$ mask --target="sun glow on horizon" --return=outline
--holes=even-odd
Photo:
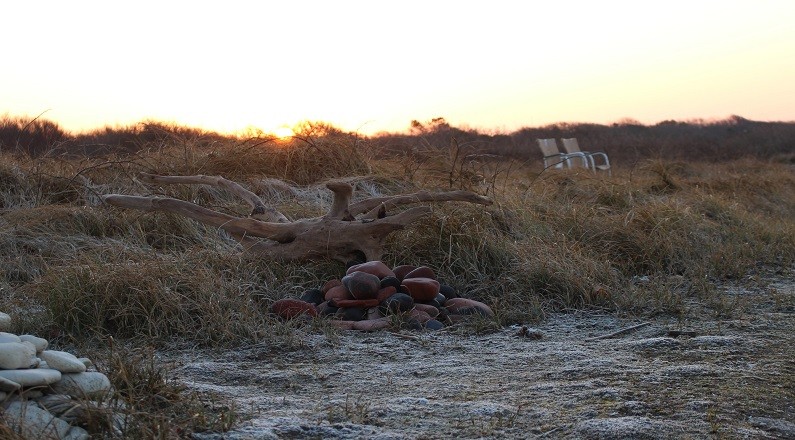
[[[273,130],[273,134],[280,140],[285,140],[291,138],[295,135],[294,130],[289,127],[285,126],[281,126]]]

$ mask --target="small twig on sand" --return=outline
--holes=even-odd
[[[406,339],[418,341],[420,339],[419,338],[415,336],[402,333],[392,332],[388,332],[391,334],[398,337]]]
[[[626,334],[651,324],[651,322],[646,322],[639,324],[616,331],[608,334],[590,338],[584,340],[587,342],[610,338]]]

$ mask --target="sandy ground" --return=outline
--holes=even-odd
[[[255,346],[233,351],[189,351],[171,354],[163,361],[176,362],[178,378],[192,388],[231,397],[246,418],[230,433],[196,435],[196,439],[316,439],[573,438],[795,438],[795,282],[787,275],[757,282],[754,288],[725,286],[724,301],[732,305],[732,316],[721,316],[716,309],[693,302],[685,318],[626,319],[595,312],[560,314],[533,328],[543,336],[539,339],[517,336],[519,326],[484,335],[463,335],[448,331],[401,336],[386,332],[367,333],[347,332],[336,339],[321,334],[307,335],[304,347],[285,352],[273,347]],[[610,338],[594,339],[648,321],[644,327]],[[669,337],[669,330],[692,331],[694,335]]]

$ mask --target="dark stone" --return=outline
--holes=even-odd
[[[380,289],[380,279],[375,275],[368,273],[359,271],[355,271],[342,278],[342,283],[348,290],[355,299],[369,299],[376,298]]]
[[[422,323],[416,319],[410,318],[405,320],[403,326],[401,327],[406,328],[412,330],[422,330],[424,327]]]
[[[435,319],[431,319],[425,323],[425,328],[431,330],[440,330],[444,328],[444,324],[441,322]]]
[[[459,296],[454,288],[446,284],[440,284],[440,293],[447,299],[449,299],[458,298]]]
[[[317,312],[321,316],[326,316],[335,315],[338,310],[338,307],[332,305],[328,302],[323,302],[316,307]]]
[[[341,308],[337,311],[336,316],[343,320],[350,321],[359,321],[365,318],[366,314],[366,309],[357,307],[349,307],[347,308]]]
[[[323,292],[319,289],[309,289],[303,293],[299,298],[304,301],[312,304],[317,305],[321,303],[325,300]]]
[[[393,276],[388,276],[381,279],[380,285],[382,288],[387,287],[393,287],[397,290],[400,286],[400,281],[397,277]]]
[[[402,293],[396,293],[391,296],[381,303],[381,310],[384,315],[406,312],[410,310],[414,307],[414,300],[409,295]]]
[[[414,278],[428,278],[434,280],[436,279],[436,275],[434,271],[430,267],[426,266],[420,266],[408,273],[404,276],[403,281],[407,279]]]
[[[409,265],[403,265],[393,268],[393,272],[398,280],[403,280],[407,274],[417,268],[415,267],[417,266]]]

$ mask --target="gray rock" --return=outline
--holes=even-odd
[[[0,344],[0,369],[12,370],[22,368],[29,368],[37,363],[35,359],[35,346],[28,342],[6,342]]]
[[[11,317],[7,314],[3,312],[0,312],[0,331],[4,332],[10,330],[11,326]]]
[[[111,389],[111,385],[109,379],[103,373],[95,372],[83,372],[81,373],[67,373],[63,374],[61,380],[51,387],[54,392],[68,395],[78,398],[95,398],[105,396]]]
[[[0,391],[5,392],[14,392],[20,389],[21,385],[14,381],[7,379],[3,377],[0,377]]]
[[[37,354],[43,351],[48,347],[48,342],[46,339],[27,334],[25,335],[19,335],[20,340],[24,342],[26,341],[31,343],[35,346]]]
[[[17,335],[10,333],[0,331],[0,343],[17,342],[21,342],[21,339]]]
[[[90,437],[89,433],[84,429],[80,427],[74,426],[66,433],[62,440],[88,440]]]
[[[17,431],[25,438],[48,440],[59,440],[64,438],[70,430],[71,426],[63,420],[57,418],[31,401],[13,401],[5,407],[4,418],[6,422],[12,430]]]
[[[62,377],[62,375],[59,371],[51,369],[43,369],[40,368],[36,369],[0,370],[0,377],[1,377],[19,384],[23,387],[40,386],[48,385],[59,381]]]
[[[77,358],[87,367],[85,368],[90,369],[94,368],[94,364],[93,363],[90,359],[85,357],[80,357],[82,358]]]
[[[55,369],[63,373],[81,373],[86,371],[86,365],[73,355],[67,352],[51,350],[46,350],[40,353],[41,359],[45,361],[50,368]]]

